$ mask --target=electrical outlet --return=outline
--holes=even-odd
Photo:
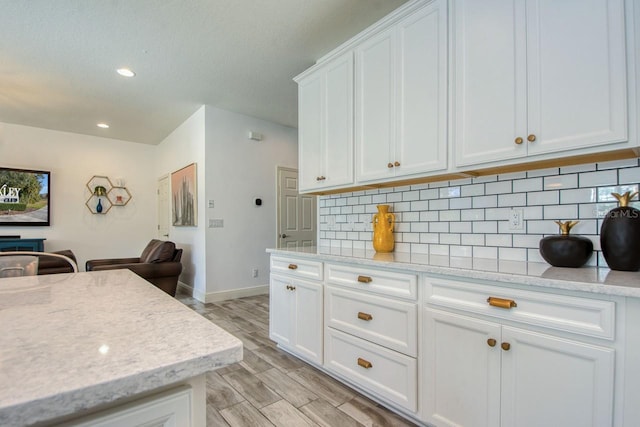
[[[509,230],[523,230],[524,228],[523,209],[519,208],[512,208],[509,213]]]
[[[209,228],[222,228],[224,227],[224,223],[223,219],[209,219]]]
[[[253,278],[257,278],[258,276],[259,270],[257,268],[253,268],[252,271],[252,276]]]

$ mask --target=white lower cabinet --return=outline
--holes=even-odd
[[[424,308],[423,377],[423,414],[426,422],[439,426],[502,426],[506,427],[547,426],[613,426],[613,408],[615,351],[612,343],[594,344],[588,338],[551,330],[535,331],[526,324],[511,324],[509,317],[517,318],[517,309],[534,311],[535,306],[528,305],[527,300],[534,301],[536,292],[526,292],[521,303],[501,308],[490,306],[495,312],[484,316],[461,314],[428,305]],[[445,300],[427,283],[427,300],[438,304]],[[471,300],[465,301],[465,294],[460,294],[460,306],[473,306]],[[548,319],[565,319],[549,311]],[[493,287],[493,290],[508,294],[508,289]],[[572,308],[579,311],[580,304]]]
[[[299,279],[294,277],[272,274],[270,288],[270,338],[285,348],[313,363],[322,364],[323,350],[323,288],[322,283]]]

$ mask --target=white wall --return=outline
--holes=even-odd
[[[297,130],[260,119],[206,106],[206,200],[214,200],[215,208],[204,207],[202,219],[208,223],[208,219],[224,219],[224,228],[206,228],[207,301],[212,301],[267,291],[268,284],[269,258],[264,249],[276,246],[276,166],[297,168]],[[265,138],[259,142],[247,139],[250,130],[263,134]],[[256,207],[253,200],[259,196],[263,202],[262,207]],[[252,268],[259,268],[258,278],[251,277]]]
[[[0,235],[17,234],[23,237],[45,237],[45,251],[71,249],[78,258],[79,266],[83,271],[86,259],[138,256],[149,240],[155,236],[156,187],[154,168],[156,147],[148,145],[11,124],[0,123],[0,166],[51,171],[51,227],[0,227]],[[113,179],[122,178],[134,198],[125,207],[114,207],[105,215],[95,215],[90,213],[84,203],[90,194],[85,184],[94,175],[106,175]]]
[[[206,263],[205,226],[206,222],[203,217],[205,193],[205,107],[203,106],[175,130],[157,146],[157,161],[155,171],[152,175],[156,186],[159,178],[192,163],[196,163],[197,173],[197,194],[198,202],[196,227],[170,227],[168,240],[174,241],[178,247],[183,249],[182,263],[183,271],[180,277],[181,282],[193,288],[194,296],[202,301],[206,292]],[[157,223],[157,219],[154,214],[152,222]]]

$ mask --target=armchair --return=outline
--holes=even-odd
[[[86,271],[97,271],[119,269],[128,269],[132,271],[172,296],[176,294],[178,278],[182,270],[181,258],[182,254],[182,249],[176,249],[174,242],[152,239],[143,251],[140,257],[128,258],[98,259],[86,261]]]

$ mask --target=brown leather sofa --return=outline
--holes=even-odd
[[[172,296],[176,294],[178,278],[182,270],[181,258],[182,254],[182,249],[176,249],[174,242],[152,239],[143,251],[140,257],[132,258],[99,259],[86,261],[86,271],[97,271],[119,269],[129,269],[140,276]]]
[[[73,268],[66,260],[56,257],[44,255],[40,255],[38,263],[38,275],[42,275],[62,273],[69,273],[73,272]],[[70,250],[63,250],[61,251],[51,252],[53,253],[63,255],[73,260],[77,266],[77,261],[74,253]]]

